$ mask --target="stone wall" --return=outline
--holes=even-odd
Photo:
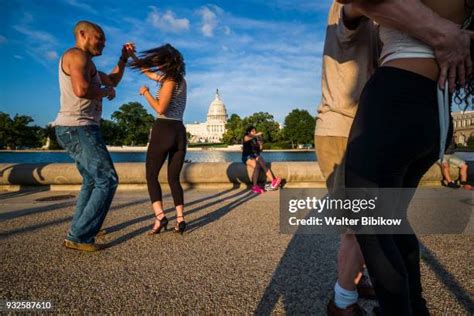
[[[51,164],[0,164],[0,190],[16,190],[30,187],[47,186],[52,190],[79,189],[82,179],[74,163],[53,163]],[[184,165],[181,175],[181,181],[184,188],[195,187],[224,187],[249,186],[252,170],[241,163],[216,162],[214,163],[188,163]],[[276,175],[286,180],[286,187],[325,187],[325,182],[317,162],[274,162],[268,164]],[[146,189],[145,163],[116,163],[115,165],[120,181],[119,189]],[[439,165],[435,164],[423,177],[421,185],[427,186],[440,185],[441,171]],[[165,163],[160,173],[159,180],[166,188],[167,180],[167,168]],[[457,179],[458,168],[451,167],[452,179]],[[261,179],[264,180],[263,173]]]

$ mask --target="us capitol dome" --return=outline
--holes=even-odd
[[[219,91],[217,88],[216,92],[215,99],[210,103],[207,115],[207,121],[203,123],[197,122],[185,125],[187,132],[191,134],[190,143],[220,143],[223,135],[225,131],[225,125],[228,119],[228,116],[225,104],[220,97]]]

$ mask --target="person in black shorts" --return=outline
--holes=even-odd
[[[271,181],[269,188],[271,190],[276,190],[280,186],[281,182],[281,178],[275,176],[270,168],[267,167],[264,159],[260,154],[262,150],[263,144],[261,137],[263,133],[261,132],[257,132],[255,126],[249,126],[246,130],[243,140],[242,162],[254,169],[253,170],[252,181],[253,186],[252,188],[252,192],[260,194],[266,192],[258,184],[258,179],[260,172],[261,168],[266,175]]]

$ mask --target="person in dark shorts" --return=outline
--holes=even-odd
[[[261,138],[263,134],[262,132],[257,132],[255,126],[251,126],[246,129],[243,142],[242,162],[249,166],[253,169],[252,182],[253,186],[252,188],[252,192],[259,194],[266,192],[258,184],[258,180],[261,169],[266,175],[267,179],[270,179],[271,183],[268,189],[271,190],[277,190],[281,183],[281,178],[275,176],[270,168],[266,166],[266,162],[260,154],[263,147],[263,143]]]

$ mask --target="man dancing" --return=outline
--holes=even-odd
[[[74,215],[70,229],[64,242],[64,247],[84,251],[95,251],[100,250],[100,246],[95,243],[95,238],[101,227],[109,209],[118,184],[118,177],[113,165],[110,155],[102,138],[99,125],[102,111],[102,99],[105,97],[111,101],[115,96],[115,89],[123,75],[127,60],[133,48],[133,44],[124,44],[117,64],[110,74],[98,72],[92,58],[101,55],[104,48],[106,39],[102,28],[97,24],[86,21],[79,21],[74,28],[76,42],[75,46],[67,50],[62,56],[59,63],[60,110],[54,123],[58,142],[75,161],[83,180]]]

